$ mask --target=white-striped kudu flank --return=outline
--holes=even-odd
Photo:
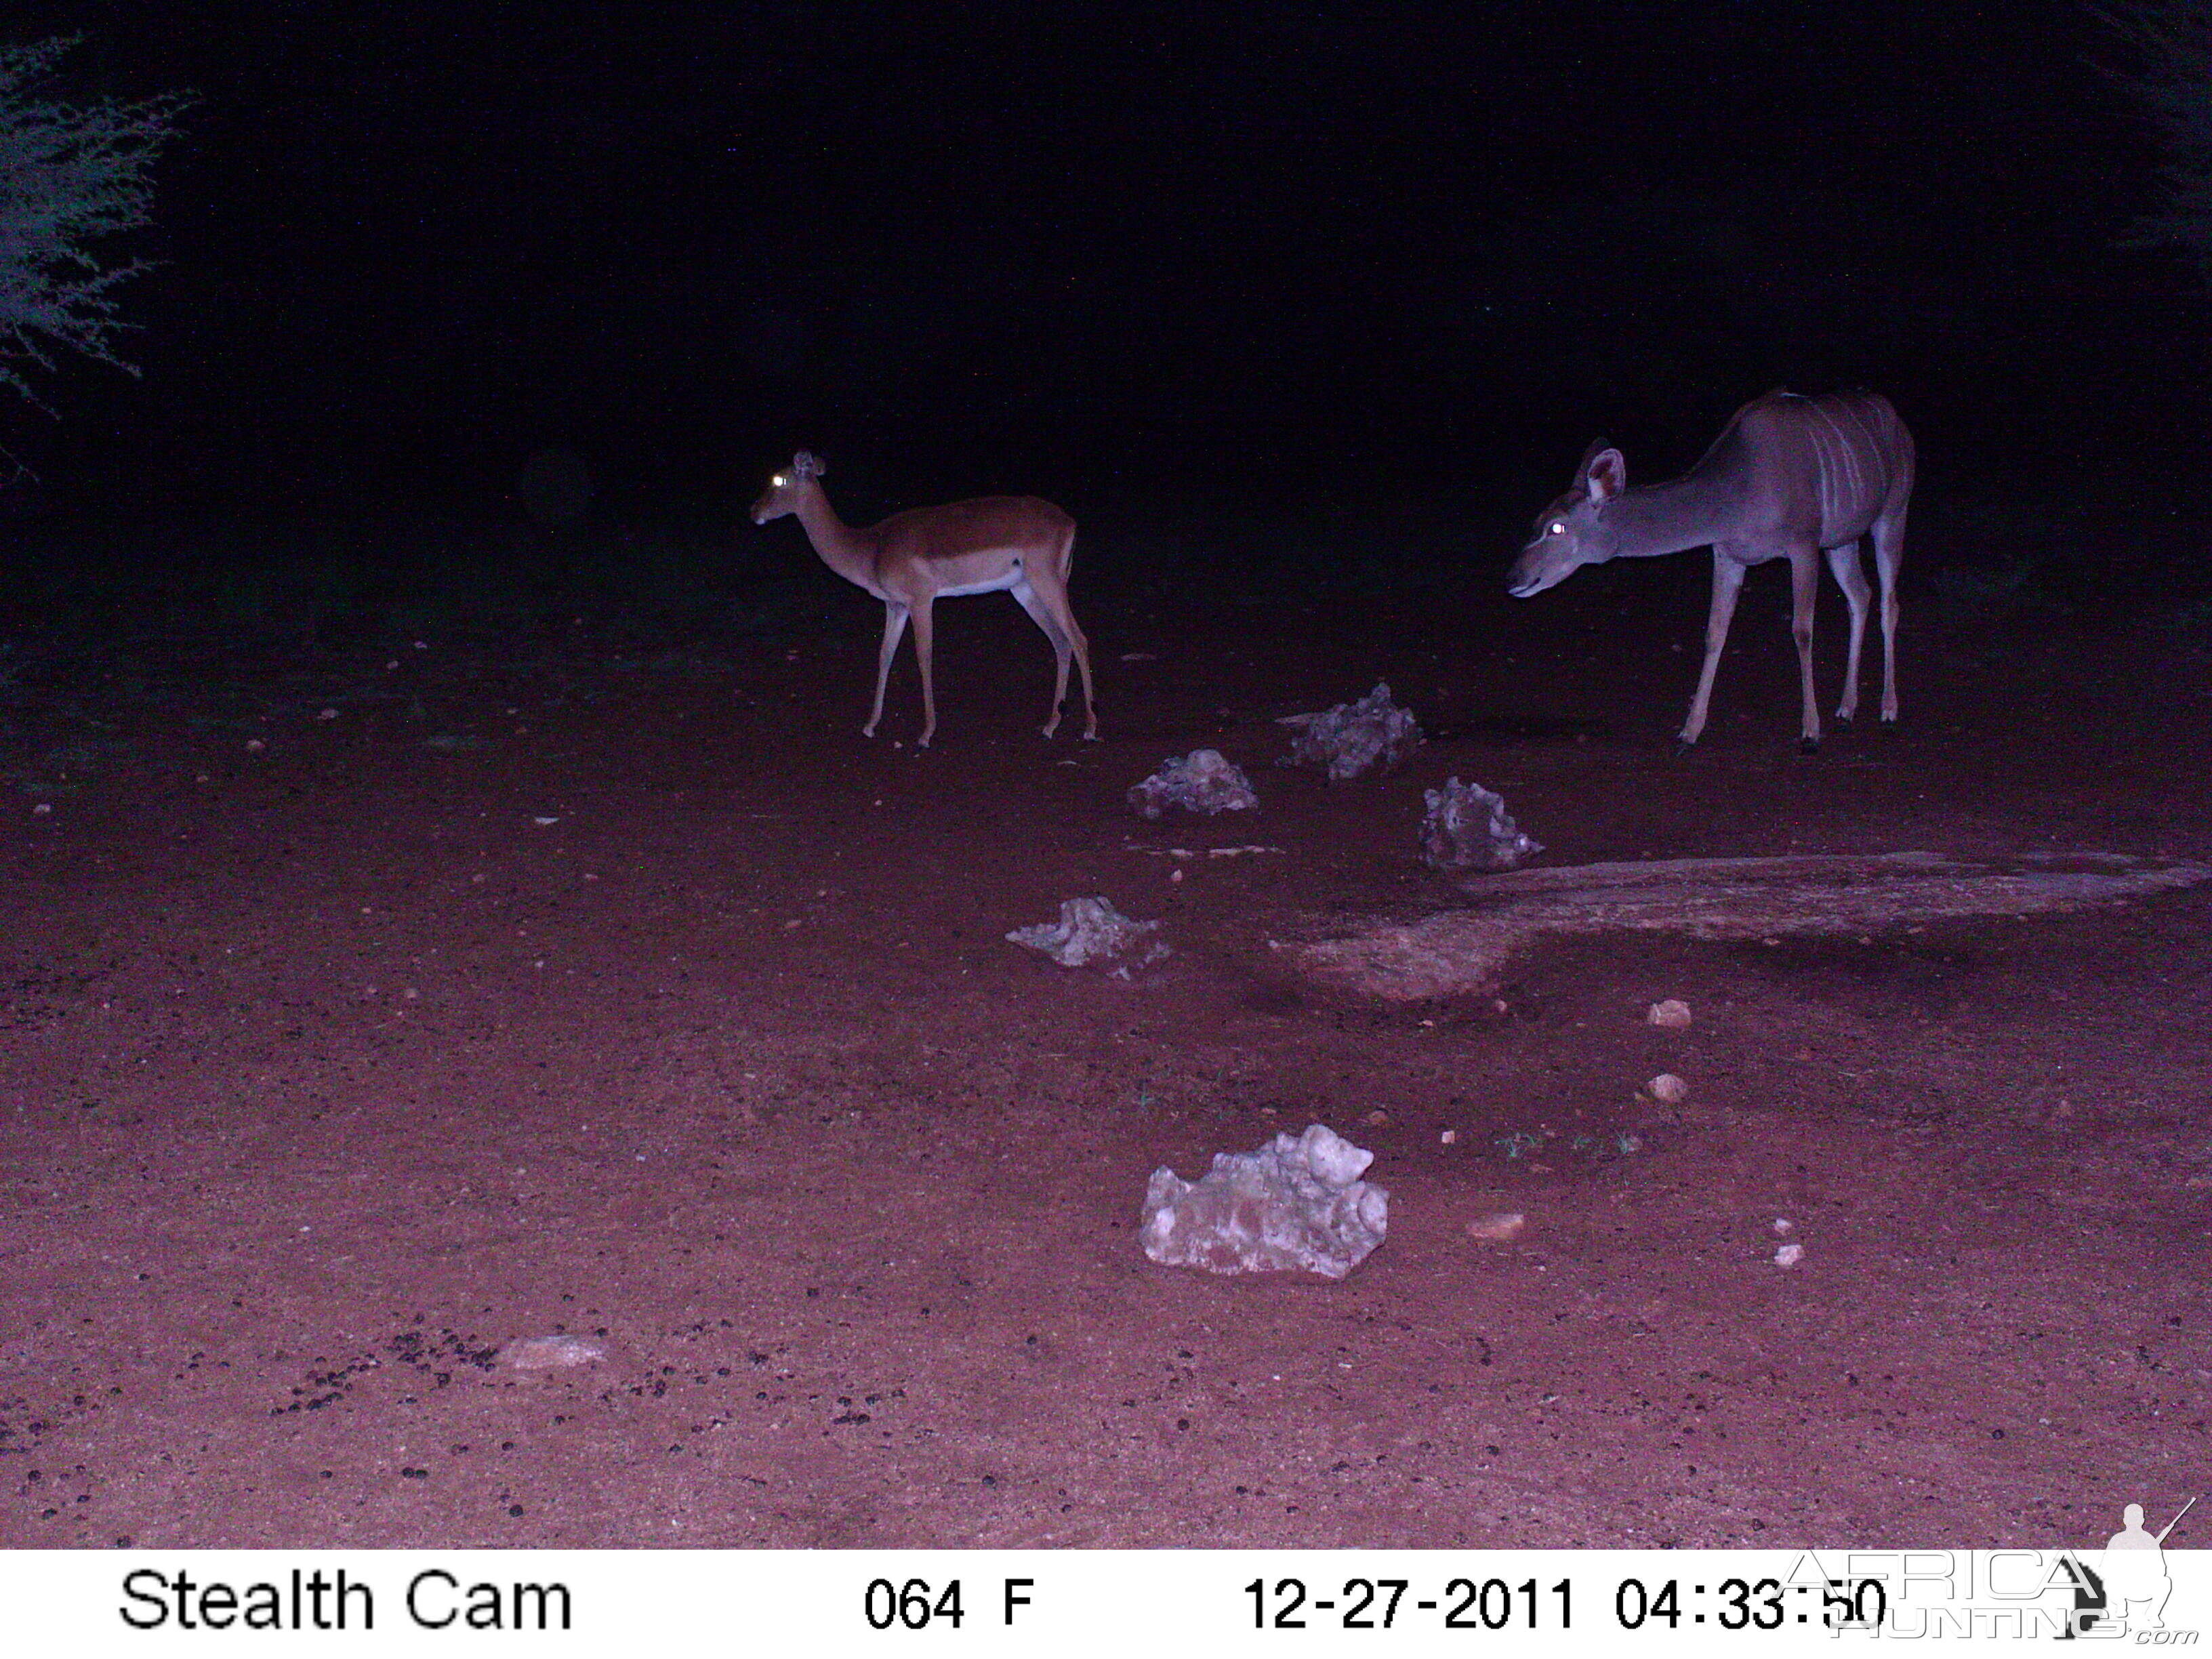
[[[1581,567],[1617,558],[1661,555],[1711,544],[1715,560],[1703,670],[1679,742],[1692,745],[1704,730],[1719,659],[1745,574],[1750,566],[1783,557],[1792,565],[1795,636],[1802,684],[1802,749],[1816,751],[1821,737],[1810,655],[1820,555],[1823,552],[1849,603],[1850,636],[1838,723],[1848,726],[1855,715],[1869,590],[1860,557],[1860,538],[1871,531],[1881,588],[1885,660],[1881,721],[1893,728],[1899,714],[1896,676],[1897,578],[1916,459],[1912,439],[1886,398],[1863,391],[1809,398],[1777,391],[1742,406],[1691,471],[1671,483],[1626,489],[1625,460],[1617,450],[1594,443],[1571,489],[1547,508],[1507,576],[1510,593],[1526,599],[1556,585]]]
[[[1030,497],[988,497],[902,512],[866,529],[849,526],[838,519],[819,481],[826,467],[817,457],[800,451],[788,471],[775,475],[750,514],[757,526],[795,513],[823,562],[884,603],[886,612],[873,707],[863,735],[873,736],[882,714],[887,678],[898,645],[911,618],[922,685],[926,721],[918,744],[928,747],[937,726],[933,678],[933,605],[937,599],[1007,590],[1047,635],[1056,654],[1058,673],[1045,737],[1056,732],[1067,687],[1071,654],[1081,670],[1088,740],[1097,738],[1087,641],[1073,613],[1067,594],[1075,524],[1066,513],[1046,501]]]

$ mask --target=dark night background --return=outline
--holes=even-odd
[[[847,517],[1000,489],[1051,495],[1092,528],[1085,545],[1180,514],[1239,535],[1301,522],[1273,556],[1331,556],[1322,526],[1419,519],[1429,551],[1497,562],[1601,431],[1646,481],[1686,466],[1738,402],[1773,386],[1884,389],[1920,434],[1917,576],[1942,565],[1946,514],[2108,515],[2117,503],[2190,507],[2201,464],[2204,299],[2185,258],[2121,244],[2157,197],[2154,134],[2119,82],[2124,44],[2077,6],[1911,7],[1843,2],[1799,5],[690,6],[17,6],[10,39],[83,31],[61,90],[130,98],[186,87],[200,96],[158,170],[156,224],[133,249],[167,262],[125,294],[140,380],[81,362],[37,383],[62,419],[8,404],[0,441],[40,474],[34,519],[75,557],[216,558],[246,520],[352,525],[356,559],[380,557],[367,526],[383,512],[459,513],[495,527],[527,457],[556,444],[586,458],[597,485],[588,536],[643,538],[694,580],[720,583],[798,556],[742,523],[764,470],[802,444],[824,451]]]
[[[2208,272],[2133,229],[2163,207],[2160,133],[2128,84],[2128,40],[2087,5],[1370,3],[507,6],[13,0],[0,38],[83,34],[55,92],[88,100],[196,94],[155,173],[155,224],[102,253],[162,262],[121,290],[137,378],[85,361],[30,377],[56,419],[1,387],[0,562],[0,1548],[775,1547],[780,1549],[2089,1548],[2137,1500],[2163,1524],[2204,1454],[2212,1136],[2212,492],[2206,489]],[[1857,385],[1887,394],[1917,438],[1890,723],[1875,629],[1845,726],[1846,601],[1823,574],[1809,656],[1827,741],[1812,755],[1788,563],[1752,573],[1700,742],[1676,752],[1711,611],[1708,557],[1622,559],[1521,601],[1506,566],[1597,435],[1644,482],[1686,470],[1747,398]],[[1077,688],[1047,738],[1056,652],[1008,593],[939,606],[929,744],[914,627],[866,737],[886,609],[748,507],[802,446],[848,521],[999,491],[1048,497],[1080,524],[1070,593],[1096,669],[1097,743]],[[1390,1240],[1353,1278],[1217,1279],[1143,1260],[1139,1200],[1152,1178],[1324,1121],[1376,1156]],[[1289,765],[1285,726],[1382,683],[1422,728],[1419,750],[1354,780]],[[1147,772],[1203,744],[1250,780],[1261,810],[1139,817]],[[1079,969],[1021,946],[1085,895],[1141,930]]]

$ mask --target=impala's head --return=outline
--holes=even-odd
[[[1583,565],[1605,562],[1614,555],[1614,543],[1601,519],[1607,503],[1620,494],[1626,484],[1626,463],[1620,452],[1598,441],[1586,453],[1573,485],[1537,517],[1531,537],[1509,570],[1506,585],[1513,597],[1528,598],[1558,584]]]
[[[802,451],[796,454],[789,468],[772,476],[765,490],[750,509],[751,520],[758,526],[797,511],[799,493],[808,482],[819,477],[827,471],[824,462],[811,452]]]

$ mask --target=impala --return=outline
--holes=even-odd
[[[1537,518],[1534,534],[1510,568],[1506,583],[1514,597],[1528,598],[1558,584],[1584,565],[1711,545],[1715,562],[1703,668],[1679,742],[1686,750],[1704,731],[1720,656],[1746,571],[1753,564],[1787,558],[1793,577],[1793,631],[1802,672],[1801,749],[1816,752],[1821,738],[1810,653],[1820,556],[1823,553],[1849,604],[1850,635],[1838,723],[1847,726],[1855,717],[1869,587],[1861,563],[1860,538],[1871,531],[1881,590],[1885,664],[1881,718],[1885,729],[1894,729],[1899,714],[1894,638],[1899,613],[1895,589],[1915,466],[1914,441],[1886,398],[1863,391],[1809,398],[1778,391],[1744,404],[1690,472],[1669,483],[1628,489],[1622,454],[1599,441],[1587,452],[1573,486]]]
[[[815,551],[830,568],[885,603],[886,611],[873,706],[863,735],[873,736],[882,715],[887,678],[898,645],[911,618],[923,692],[925,723],[918,744],[928,747],[938,725],[933,681],[933,607],[936,599],[1007,590],[1049,639],[1057,658],[1056,681],[1044,735],[1051,738],[1060,721],[1072,655],[1081,670],[1089,741],[1097,738],[1087,641],[1073,613],[1067,594],[1075,524],[1065,511],[1031,497],[993,496],[899,513],[867,529],[847,526],[834,511],[819,481],[826,468],[819,458],[802,450],[787,471],[775,474],[750,514],[757,526],[796,514]]]

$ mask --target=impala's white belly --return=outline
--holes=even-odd
[[[993,578],[967,583],[944,586],[938,589],[937,598],[965,596],[1006,590],[1018,586],[1026,580],[1024,568],[1018,562],[1006,571]]]

